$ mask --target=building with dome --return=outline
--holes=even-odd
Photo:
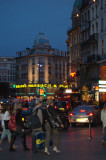
[[[48,93],[47,88],[47,84],[51,84],[49,86],[50,89],[55,83],[55,88],[56,88],[60,85],[62,85],[65,80],[66,82],[67,76],[67,52],[58,50],[53,48],[52,49],[48,39],[46,38],[44,33],[39,33],[37,37],[34,42],[33,48],[27,48],[23,51],[20,51],[15,54],[17,54],[16,63],[16,78],[17,82],[16,83],[18,87],[16,87],[20,90],[17,93],[18,96],[21,96],[18,94],[28,95],[29,93],[35,95],[36,97],[37,92],[35,91],[40,85],[40,87],[45,85],[46,86],[46,90]],[[27,91],[28,93],[25,92],[25,88],[24,86],[28,85],[29,83],[31,87],[27,87],[28,89]],[[34,85],[34,83],[36,87],[31,86],[31,84]],[[23,92],[22,90],[23,87]],[[21,87],[21,91],[20,89]]]

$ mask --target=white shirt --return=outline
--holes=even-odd
[[[7,110],[4,114],[4,118],[2,119],[6,120],[10,120],[10,115],[8,111]]]

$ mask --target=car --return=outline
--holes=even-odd
[[[54,107],[56,111],[60,113],[63,112],[68,113],[69,109],[69,106],[67,104],[69,103],[66,101],[55,101],[54,103]]]
[[[73,110],[73,111],[69,113],[69,122],[71,123],[72,127],[75,127],[77,123],[78,124],[82,124],[89,123],[89,116],[91,119],[91,123],[96,125],[100,123],[101,122],[100,118],[101,112],[100,114],[100,110],[97,110],[99,109],[95,106],[84,105],[84,106],[82,105],[77,107]]]
[[[10,100],[8,99],[1,99],[0,102],[1,105],[4,104],[10,103]]]

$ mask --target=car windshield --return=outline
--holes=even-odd
[[[60,102],[55,102],[55,105],[58,107],[64,107],[65,109],[66,105],[66,102],[58,101]]]
[[[86,111],[84,112],[89,112],[93,110],[93,107],[89,106],[79,106],[73,111],[77,112]]]

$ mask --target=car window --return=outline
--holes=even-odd
[[[59,107],[63,106],[61,107],[66,107],[66,102],[59,101],[54,103],[55,105],[55,106]]]
[[[82,111],[80,110],[86,110],[84,111],[89,112],[93,110],[93,107],[89,106],[79,106],[73,111],[78,112]]]

